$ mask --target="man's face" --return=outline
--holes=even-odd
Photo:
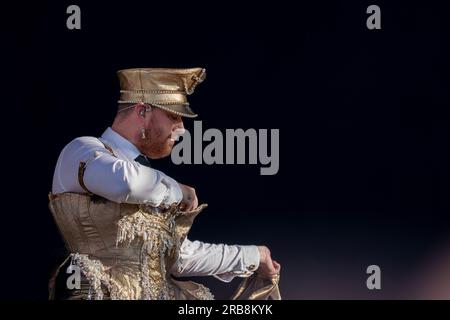
[[[151,158],[154,159],[162,158],[170,155],[175,142],[171,137],[174,130],[184,128],[183,124],[182,117],[173,113],[154,107],[146,113],[145,122],[146,132],[145,130],[146,139],[142,139],[140,148],[142,153]]]

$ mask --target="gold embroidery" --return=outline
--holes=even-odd
[[[143,291],[142,299],[159,300],[167,300],[174,296],[174,289],[166,278],[166,258],[179,248],[179,244],[174,242],[174,230],[175,222],[170,210],[166,213],[158,214],[145,212],[140,210],[135,213],[124,217],[118,222],[118,228],[116,244],[117,246],[121,244],[130,245],[137,240],[142,242],[140,258],[141,274],[141,283]]]

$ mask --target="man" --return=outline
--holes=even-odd
[[[107,129],[100,138],[80,137],[70,142],[62,151],[59,157],[54,174],[50,207],[65,240],[90,283],[90,289],[96,281],[110,291],[117,291],[115,298],[150,298],[163,299],[171,297],[180,298],[189,298],[185,290],[178,290],[179,283],[164,275],[166,266],[171,264],[169,274],[177,276],[200,276],[211,275],[225,282],[229,282],[236,276],[247,277],[256,272],[263,277],[274,277],[279,273],[280,265],[271,259],[270,251],[266,246],[213,244],[189,240],[186,236],[187,231],[178,237],[174,237],[177,221],[175,211],[192,212],[201,211],[195,189],[176,181],[160,171],[151,167],[151,160],[169,156],[177,138],[184,131],[183,117],[193,118],[197,116],[189,106],[186,95],[191,94],[198,83],[205,79],[205,70],[200,68],[179,69],[147,68],[122,70],[118,72],[121,90],[118,112],[111,127]],[[108,244],[108,227],[127,225],[127,229],[120,229],[118,233],[134,232],[133,237],[142,237],[138,250],[146,246],[145,256],[161,239],[171,244],[158,248],[162,267],[152,272],[162,279],[159,292],[146,291],[144,283],[146,266],[140,258],[140,269],[126,277],[136,278],[137,291],[123,281],[123,271],[114,271],[121,276],[114,277],[106,273],[96,278],[91,274],[100,274],[102,270],[113,270],[115,265],[111,261],[124,261],[124,255],[132,261],[136,257],[124,251],[118,251]],[[106,200],[110,207],[104,207],[98,216],[104,218],[113,203],[121,206],[134,205],[135,209],[132,214],[117,216],[116,220],[96,222],[95,197]],[[157,225],[161,231],[150,246],[146,244],[148,232],[153,232],[150,227],[144,232],[136,231],[142,224],[154,226],[156,222],[160,223],[162,211],[171,213],[165,214],[163,224]],[[80,194],[88,195],[88,205],[83,208],[78,197],[76,206],[67,204]],[[71,193],[71,200],[55,203],[57,196]],[[147,276],[148,287],[155,288],[157,281],[150,277],[151,269]],[[102,263],[102,268],[93,270],[93,261]],[[177,253],[171,255],[177,260],[170,262],[168,257],[173,248]],[[105,290],[97,285],[97,299]],[[83,260],[76,255],[80,251],[85,251]],[[84,208],[89,212],[89,219],[82,215]],[[150,264],[156,259],[154,255],[148,260],[145,264]],[[162,234],[169,229],[171,238]],[[73,222],[67,212],[77,217]],[[173,242],[178,239],[180,243],[178,247]],[[147,215],[136,215],[145,211]],[[133,220],[125,220],[133,216]]]

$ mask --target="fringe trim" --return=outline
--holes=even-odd
[[[108,268],[103,265],[100,261],[88,258],[88,255],[76,253],[72,255],[72,264],[78,266],[83,274],[88,280],[95,293],[95,300],[103,300],[104,296],[102,289],[102,284],[104,284],[108,289],[111,293],[111,280],[107,272]],[[90,288],[89,292],[88,299],[92,298]]]
[[[137,239],[143,240],[140,257],[141,273],[141,284],[143,291],[143,299],[148,300],[160,300],[175,299],[175,292],[173,286],[166,280],[166,257],[172,255],[177,247],[174,240],[175,224],[173,218],[164,219],[160,217],[146,213],[141,210],[131,215],[123,217],[118,223],[118,230],[116,242],[117,247],[119,244],[130,245]]]

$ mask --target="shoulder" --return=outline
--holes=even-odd
[[[74,139],[67,144],[62,151],[63,154],[69,156],[73,156],[76,154],[80,155],[99,150],[103,150],[106,148],[103,144],[98,138],[90,136],[85,136],[81,137],[78,137]]]
[[[65,148],[76,148],[74,149],[83,148],[88,148],[92,147],[95,148],[100,147],[104,148],[104,146],[100,140],[98,138],[90,136],[84,136],[82,137],[78,137],[74,139],[67,144]]]

